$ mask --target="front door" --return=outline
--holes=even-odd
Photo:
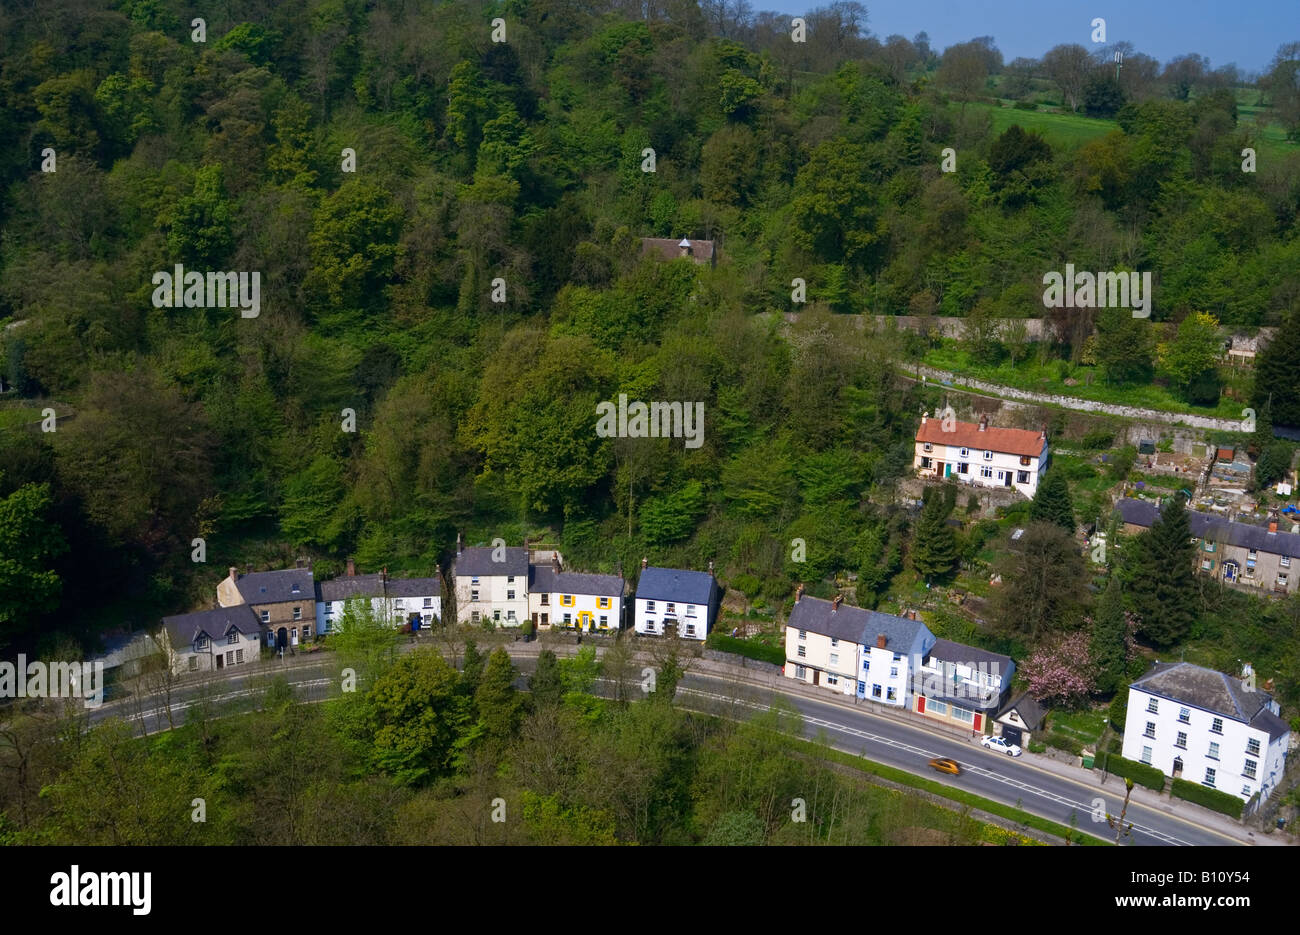
[[[592,629],[592,614],[588,611],[583,611],[578,614],[578,627],[580,631],[588,631]]]
[[[282,649],[288,646],[288,633],[287,628],[283,627],[278,629],[276,636],[276,647]]]
[[[820,670],[813,669],[814,676],[813,683],[815,686],[820,684]]]
[[[215,661],[216,669],[221,670],[223,667],[223,655],[218,652],[215,656]]]

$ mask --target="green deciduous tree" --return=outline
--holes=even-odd
[[[0,637],[9,634],[37,615],[54,609],[61,594],[62,583],[58,574],[49,567],[52,560],[68,549],[61,530],[48,516],[52,501],[50,484],[24,484],[0,501]]]
[[[1055,523],[1036,521],[1028,525],[1018,540],[1009,541],[994,567],[1002,579],[993,599],[995,618],[1000,628],[1011,635],[1036,641],[1052,630],[1059,630],[1077,623],[1079,611],[1086,599],[1085,571],[1078,547],[1071,535]]]

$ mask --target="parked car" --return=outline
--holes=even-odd
[[[957,762],[950,758],[935,758],[928,761],[928,765],[940,772],[947,773],[955,776],[960,774],[961,769]]]
[[[996,752],[1003,752],[1010,756],[1020,756],[1022,752],[1021,747],[1016,744],[1007,742],[1004,737],[996,736],[987,736],[982,739],[981,744],[985,747]]]

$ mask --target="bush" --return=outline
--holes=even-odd
[[[1131,445],[1127,445],[1115,452],[1109,466],[1108,477],[1112,482],[1122,481],[1127,477],[1135,462],[1137,453],[1136,448]]]
[[[1126,718],[1128,695],[1128,687],[1121,687],[1109,706],[1108,717],[1111,728],[1118,734],[1123,734]]]
[[[752,599],[758,594],[761,588],[761,582],[756,576],[749,574],[740,574],[735,576],[731,580],[731,585],[746,595],[746,597]]]
[[[1112,754],[1106,753],[1099,757],[1096,763],[1096,768],[1107,770],[1114,775],[1132,779],[1135,783],[1158,792],[1163,790],[1166,778],[1163,772],[1155,767]]]
[[[1045,741],[1048,745],[1075,755],[1081,755],[1083,748],[1083,743],[1079,740],[1069,735],[1054,732],[1050,732],[1043,737]]]
[[[1237,796],[1179,778],[1173,780],[1172,795],[1237,819],[1241,817],[1246,802]]]
[[[1107,429],[1098,429],[1088,432],[1080,441],[1080,447],[1086,450],[1097,450],[1108,449],[1113,445],[1115,432]]]
[[[1046,744],[1036,741],[1029,741],[1028,748],[1029,752],[1034,753],[1038,753],[1040,754],[1046,752]]]
[[[1037,103],[1029,100],[1021,100],[1016,102],[1012,105],[1014,109],[1029,111],[1037,111]]]
[[[773,646],[753,640],[738,639],[715,631],[709,634],[706,640],[706,647],[716,650],[740,655],[745,657],[778,665],[784,665],[786,661],[784,646]]]

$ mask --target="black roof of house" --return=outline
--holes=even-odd
[[[1187,513],[1192,537],[1274,554],[1300,558],[1300,534],[1280,531],[1270,533],[1265,526],[1229,520],[1190,509]],[[1124,522],[1150,528],[1159,514],[1159,508],[1154,502],[1129,498],[1119,500],[1117,509]]]
[[[550,593],[555,590],[553,586],[556,573],[552,562],[534,562],[529,564],[529,573],[528,589],[530,593]]]
[[[1036,700],[1027,693],[1022,693],[1009,702],[999,715],[999,719],[1010,711],[1014,710],[1025,725],[1030,731],[1037,730],[1042,726],[1047,710]]]
[[[305,567],[252,573],[241,575],[236,579],[236,587],[244,602],[250,604],[260,604],[288,602],[314,598],[315,590],[312,570]]]
[[[388,578],[386,592],[389,597],[411,597],[440,596],[441,588],[439,579],[435,577],[414,577],[410,578]]]
[[[453,568],[453,576],[527,576],[529,572],[529,561],[528,550],[522,547],[504,547],[503,561],[493,561],[493,555],[496,550],[489,547],[471,547],[463,549],[457,556]]]
[[[1172,663],[1157,663],[1152,670],[1130,685],[1135,689],[1189,705],[1245,723],[1252,723],[1262,711],[1272,715],[1267,706],[1273,701],[1269,693],[1247,689],[1241,681],[1221,672],[1184,662]]]
[[[164,617],[161,621],[167,630],[173,648],[177,649],[193,644],[201,634],[213,640],[224,638],[233,628],[244,634],[259,634],[261,629],[260,621],[248,603],[233,606]]]
[[[1008,656],[938,638],[928,652],[928,657],[957,664],[996,665],[999,672],[1006,673],[1014,666],[1013,660]]]
[[[551,591],[560,593],[592,595],[614,597],[622,597],[625,587],[624,579],[620,576],[594,573],[562,572],[557,575],[552,574]]]
[[[636,599],[661,600],[711,606],[717,590],[716,581],[710,573],[667,568],[647,567],[642,570],[636,592]]]
[[[922,622],[840,603],[838,609],[833,608],[833,602],[804,595],[796,601],[787,621],[787,627],[805,630],[872,647],[876,647],[878,635],[885,634],[886,648],[896,652],[909,651],[921,630],[928,630]]]
[[[358,597],[380,597],[383,593],[383,576],[378,573],[342,576],[317,582],[317,599],[326,602],[344,601]]]

